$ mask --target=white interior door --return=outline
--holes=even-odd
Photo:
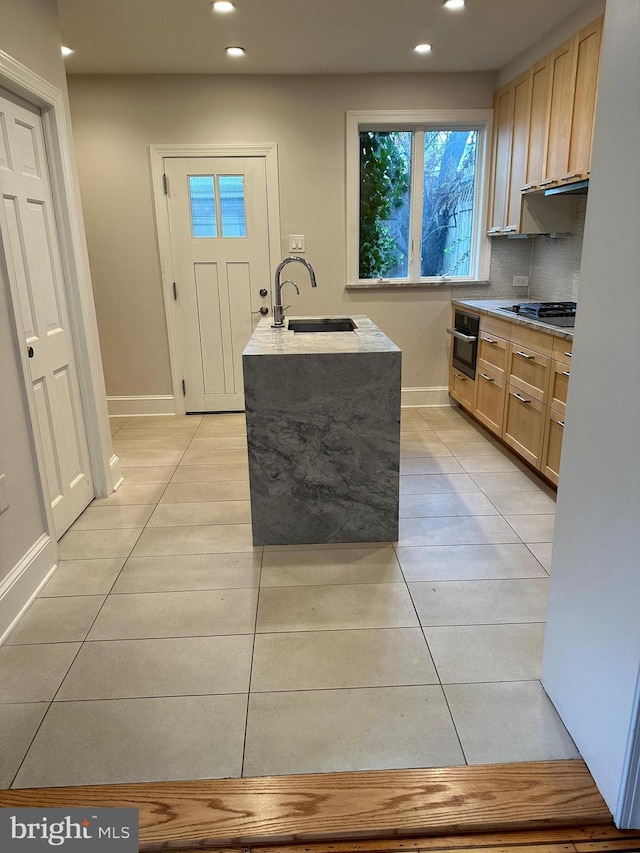
[[[260,309],[270,311],[271,299],[266,171],[264,157],[165,157],[164,163],[168,184],[167,200],[183,365],[186,410],[190,412],[243,410],[242,352],[261,316]]]
[[[58,539],[92,499],[94,494],[85,429],[73,349],[58,237],[53,209],[41,118],[37,109],[13,95],[0,90],[0,188],[4,206],[0,214],[0,230],[8,267],[17,292],[31,375],[37,422],[33,426],[39,433],[46,470],[44,474]]]

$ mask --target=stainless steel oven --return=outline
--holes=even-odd
[[[452,362],[453,366],[472,379],[475,380],[479,326],[479,317],[456,308],[454,316],[454,327],[446,330],[453,338],[453,349]]]

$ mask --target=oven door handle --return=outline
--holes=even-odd
[[[446,332],[452,336],[460,340],[468,342],[477,341],[477,336],[473,335],[468,335],[451,328],[447,328]]]

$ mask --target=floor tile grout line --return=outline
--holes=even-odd
[[[262,574],[264,563],[264,549],[263,547],[261,557],[256,602],[256,607],[250,665],[246,696],[247,698],[243,737],[242,753],[240,764],[240,778],[243,778],[244,774],[249,717],[250,710],[251,686],[255,656],[255,650],[258,633],[257,629],[259,612]]]

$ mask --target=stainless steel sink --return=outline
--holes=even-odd
[[[356,330],[357,326],[351,318],[320,318],[318,319],[293,319],[288,321],[288,329],[295,332],[350,332]]]

